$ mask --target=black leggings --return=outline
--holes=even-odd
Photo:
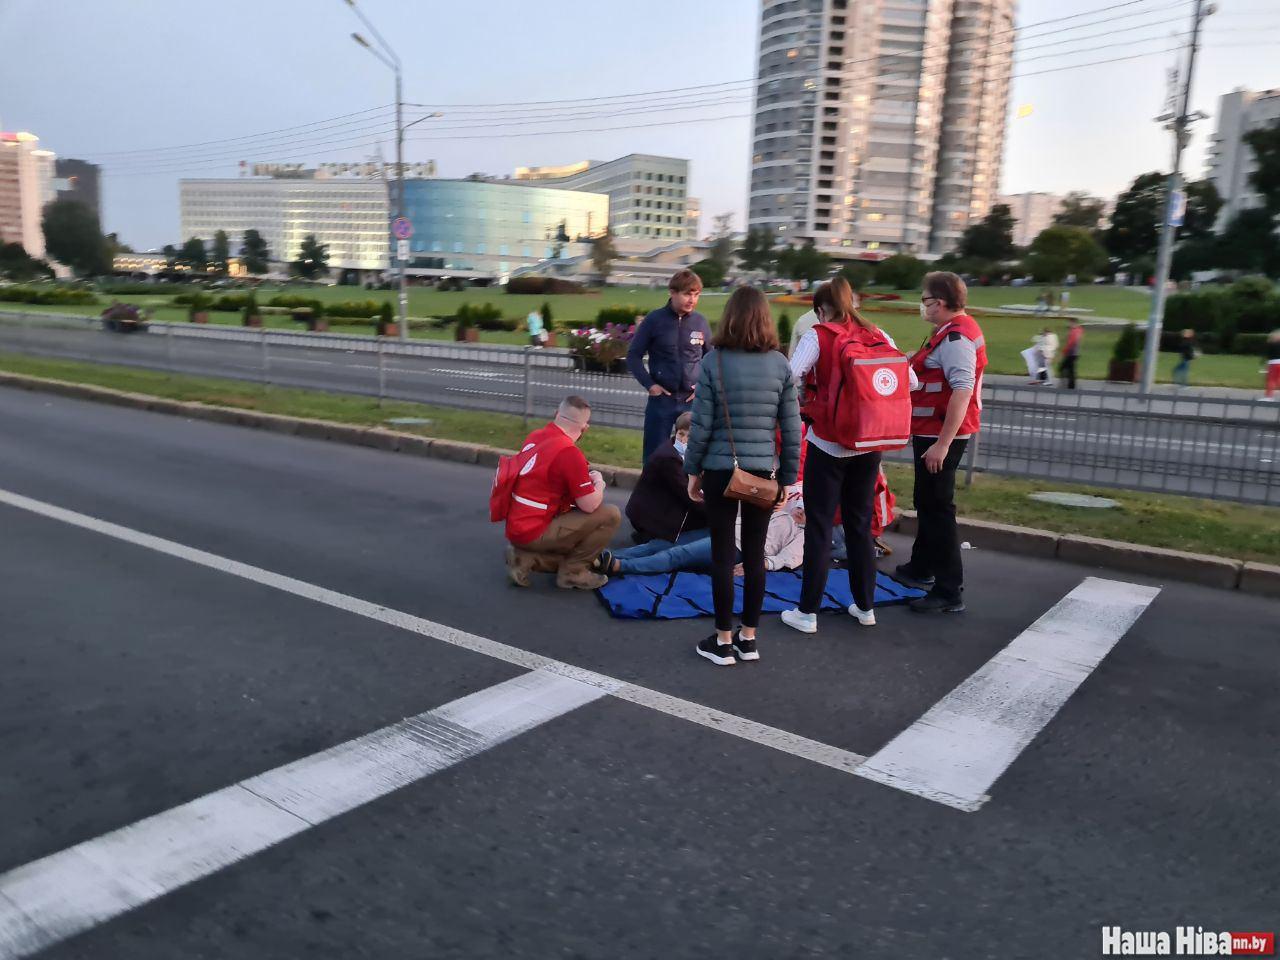
[[[849,457],[833,457],[810,442],[806,455],[803,491],[806,517],[802,592],[798,610],[805,613],[816,613],[820,610],[830,568],[833,522],[838,507],[841,511],[848,552],[847,556],[849,583],[856,604],[862,611],[873,608],[876,577],[874,542],[870,530],[876,481],[882,457],[878,451]]]
[[[730,631],[733,625],[734,585],[733,568],[738,561],[738,549],[735,544],[735,530],[738,513],[741,507],[741,562],[744,568],[742,626],[753,629],[758,626],[765,593],[765,545],[771,511],[723,495],[732,474],[731,470],[705,470],[703,474],[703,488],[712,548],[712,588],[717,631]]]

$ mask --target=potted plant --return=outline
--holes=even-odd
[[[242,313],[242,324],[246,327],[262,327],[262,318],[258,311],[258,306],[255,293],[250,291]]]
[[[197,292],[192,294],[189,305],[188,316],[190,322],[201,324],[207,324],[209,320],[208,310],[212,303],[212,297],[202,293]]]
[[[1108,369],[1108,381],[1131,383],[1138,382],[1141,372],[1140,358],[1142,346],[1142,341],[1135,324],[1130,322],[1122,332],[1114,346]]]
[[[464,304],[458,308],[455,330],[455,342],[479,342],[479,332],[476,328],[470,304]]]
[[[636,328],[635,324],[608,323],[602,328],[580,328],[570,332],[567,345],[573,357],[575,368],[582,371],[612,373],[625,370],[625,359]]]
[[[147,320],[134,305],[115,302],[101,313],[101,320],[104,330],[126,333],[143,331],[148,328]]]
[[[307,306],[291,308],[290,312],[293,319],[303,324],[309,332],[323,332],[329,329],[328,319],[324,317],[323,306],[317,302]]]
[[[390,302],[383,302],[375,319],[377,336],[399,337],[399,325],[394,319],[393,309]]]

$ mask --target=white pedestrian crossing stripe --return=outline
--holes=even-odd
[[[609,690],[543,671],[531,672],[322,752],[246,780],[144,820],[0,875],[0,960],[23,958],[264,850],[317,825],[478,754],[606,694]]]

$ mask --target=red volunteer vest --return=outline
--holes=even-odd
[[[980,424],[982,376],[987,363],[984,335],[973,317],[960,313],[949,322],[938,327],[926,343],[911,357],[911,366],[920,381],[920,387],[911,393],[912,411],[911,431],[913,435],[937,437],[941,434],[952,390],[940,368],[926,368],[925,362],[939,344],[954,333],[971,340],[976,346],[975,387],[957,436],[973,435],[979,432]]]
[[[522,448],[522,452],[535,445],[537,450],[524,466],[514,486],[505,529],[507,540],[514,544],[523,545],[538,539],[547,529],[555,517],[570,510],[575,500],[569,490],[555,487],[551,473],[551,466],[562,451],[573,445],[574,441],[552,423],[530,434]]]

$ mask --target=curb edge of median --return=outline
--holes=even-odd
[[[1271,597],[1280,597],[1280,565],[1275,565],[1049,531],[963,517],[958,521],[961,534],[1001,552],[1064,560]],[[0,370],[0,384],[143,410],[318,439],[455,462],[494,466],[499,457],[515,451],[485,445],[346,423],[268,413],[117,390],[110,388]],[[633,490],[640,475],[639,469],[596,464],[610,486]],[[907,534],[915,531],[916,512],[903,509],[888,529]]]

